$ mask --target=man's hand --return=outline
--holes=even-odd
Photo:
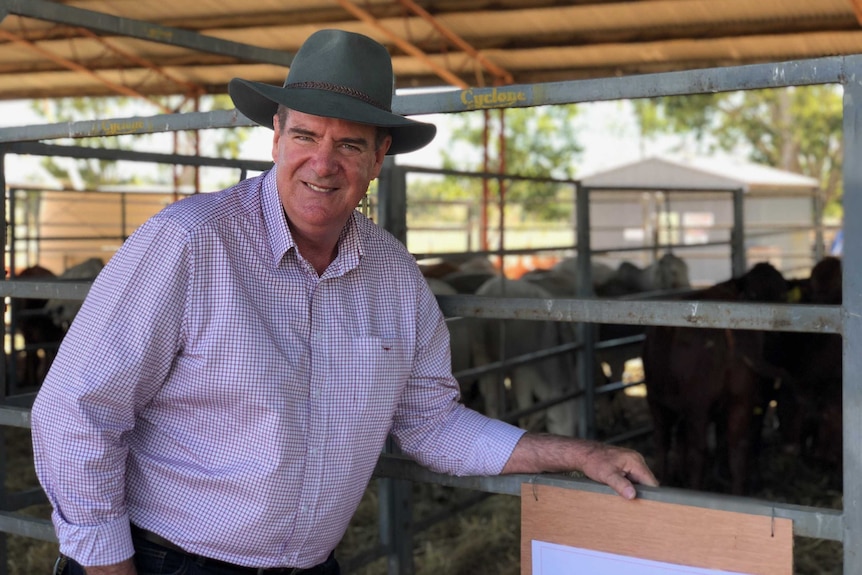
[[[635,451],[598,442],[554,435],[526,433],[517,444],[503,470],[502,474],[522,473],[563,472],[580,471],[592,480],[606,484],[628,500],[636,497],[635,483],[650,486],[657,486],[658,482],[646,464],[642,455]]]

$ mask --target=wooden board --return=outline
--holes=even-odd
[[[793,575],[793,548],[792,521],[788,519],[709,509],[637,499],[630,501],[616,495],[593,493],[548,486],[523,483],[522,488],[522,520],[521,547],[522,575],[532,575],[532,540],[675,564],[755,575]]]

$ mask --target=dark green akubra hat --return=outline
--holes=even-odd
[[[315,32],[302,45],[292,62],[283,87],[235,78],[229,82],[229,93],[237,109],[259,125],[273,128],[273,117],[279,104],[307,114],[340,119],[389,129],[393,141],[387,155],[409,152],[422,148],[435,137],[436,126],[408,119],[391,111],[394,81],[391,59],[385,47],[367,36],[339,30],[328,29]]]

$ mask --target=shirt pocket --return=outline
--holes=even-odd
[[[336,402],[341,404],[344,412],[360,417],[389,422],[412,370],[412,354],[406,341],[397,338],[365,336],[354,338],[350,341],[348,349],[341,350],[336,356],[331,389]]]

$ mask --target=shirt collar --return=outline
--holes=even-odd
[[[274,268],[278,266],[288,251],[297,247],[290,231],[278,193],[276,179],[276,168],[272,167],[263,177],[262,188],[262,210],[268,238],[271,247]],[[357,266],[363,252],[362,243],[362,222],[367,221],[355,211],[351,215],[340,235],[338,242],[338,255],[332,265],[336,274],[341,275]]]

